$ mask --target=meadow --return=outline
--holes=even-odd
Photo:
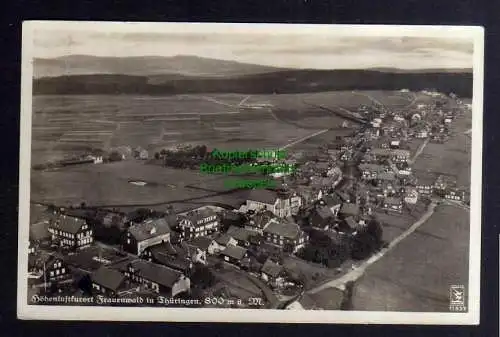
[[[396,311],[420,311],[424,312],[433,311],[447,312],[449,303],[449,286],[455,284],[464,285],[467,290],[469,271],[468,263],[469,257],[469,236],[470,228],[468,211],[454,206],[438,206],[435,212],[428,221],[375,264],[369,267],[362,278],[356,284],[352,300],[353,310]]]

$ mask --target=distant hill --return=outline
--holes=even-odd
[[[405,88],[414,91],[429,89],[434,89],[446,93],[453,92],[462,97],[472,97],[472,73],[468,72],[457,73],[449,72],[386,72],[370,70],[282,70],[271,72],[248,75],[222,77],[218,78],[208,77],[177,75],[134,76],[128,75],[77,75],[35,79],[33,85],[33,93],[38,95],[51,94],[55,95],[74,94],[126,94],[159,95],[198,93],[277,94],[344,90],[397,90]]]
[[[243,76],[244,75],[272,72],[277,71],[277,68],[231,61],[218,60],[193,56],[183,56],[163,57],[155,56],[133,57],[100,57],[84,55],[72,55],[51,59],[46,59],[38,58],[34,60],[34,78],[80,75],[101,74],[135,75],[148,76],[157,75],[209,77]]]

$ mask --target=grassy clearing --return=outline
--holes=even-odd
[[[471,136],[463,133],[470,128],[471,122],[471,115],[460,117],[452,124],[454,133],[446,143],[440,144],[429,143],[414,164],[415,171],[430,171],[439,174],[450,175],[456,179],[458,185],[466,187],[470,186],[470,181],[471,169],[470,165],[471,147]]]
[[[434,215],[413,234],[397,246],[382,259],[367,269],[363,278],[358,281],[353,298],[353,305],[355,310],[424,311],[448,311],[448,294],[450,285],[461,284],[467,287],[468,281],[469,213],[460,208],[452,206],[438,206]]]

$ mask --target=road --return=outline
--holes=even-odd
[[[353,282],[360,278],[368,267],[376,262],[389,252],[403,240],[414,232],[430,218],[433,214],[437,203],[433,202],[429,205],[427,212],[423,214],[421,218],[400,235],[393,240],[388,246],[361,264],[355,269],[351,271],[339,278],[327,282],[319,286],[307,291],[307,293],[314,294],[319,292],[325,289],[335,287],[344,290],[345,284],[348,282]]]
[[[369,95],[364,93],[360,93],[355,91],[352,91],[353,94],[363,96],[368,98],[374,103],[377,105],[381,106],[381,107],[385,108],[385,105],[380,102],[380,101]]]
[[[429,142],[429,138],[426,138],[423,144],[420,145],[415,154],[408,162],[409,165],[413,165],[416,160],[422,153]]]
[[[330,131],[330,129],[325,129],[316,132],[312,134],[293,141],[280,148],[280,150],[283,150],[290,147],[300,143],[306,140],[322,134],[328,131]]]

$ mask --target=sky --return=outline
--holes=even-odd
[[[317,34],[310,31],[306,33],[296,32],[251,31],[239,32],[224,31],[156,32],[87,31],[83,30],[43,29],[34,32],[34,57],[53,58],[68,55],[87,55],[125,57],[130,56],[163,56],[190,55],[271,66],[290,68],[351,69],[385,67],[408,69],[451,68],[472,68],[473,60],[472,56],[473,48],[472,40],[464,37],[456,36],[450,38],[414,37],[352,36],[327,33],[323,31]]]

